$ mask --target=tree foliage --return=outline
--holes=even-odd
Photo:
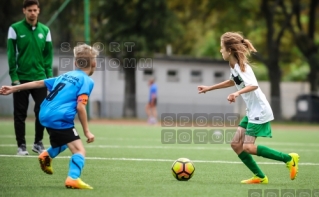
[[[154,0],[150,1],[146,0],[110,0],[106,1],[102,0],[98,2],[98,8],[95,14],[98,28],[97,27],[96,39],[105,41],[107,43],[117,42],[121,47],[121,51],[107,51],[108,54],[119,59],[121,63],[125,78],[124,106],[123,111],[123,117],[136,117],[136,65],[141,57],[149,56],[153,53],[162,51],[166,44],[172,41],[173,37],[178,30],[178,26],[174,26],[175,17],[168,8],[165,0]],[[126,44],[132,45],[129,49]],[[129,60],[129,62],[123,60]]]
[[[23,3],[20,1],[0,1],[0,10],[1,8],[0,17],[0,22],[1,20],[0,27],[0,46],[2,47],[6,46],[7,36],[8,30],[11,24],[23,18],[22,10],[23,6]]]
[[[192,0],[154,0],[150,1],[144,0],[91,0],[91,39],[107,44],[114,42],[121,44],[121,52],[115,52],[107,51],[107,55],[120,59],[125,72],[125,97],[124,116],[136,116],[135,83],[135,68],[128,68],[122,60],[128,58],[148,57],[155,53],[165,53],[165,45],[171,44],[174,54],[220,59],[220,35],[227,31],[242,32],[244,36],[252,41],[258,52],[253,58],[253,63],[258,65],[263,64],[260,68],[255,68],[257,76],[261,79],[268,79],[271,84],[271,101],[276,117],[280,117],[280,91],[279,84],[281,80],[309,80],[312,92],[318,91],[319,75],[319,35],[317,31],[319,24],[319,0],[246,0],[236,1],[204,0],[200,1]],[[69,42],[84,41],[84,30],[83,1],[72,0],[62,12],[50,27],[55,47],[60,47],[61,42]],[[22,1],[0,1],[1,12],[0,13],[0,47],[5,46],[9,25],[23,18],[22,9]],[[65,0],[45,1],[40,0],[41,6],[40,21],[45,24]],[[134,42],[133,51],[128,51],[125,42]]]
[[[319,22],[317,19],[319,15],[316,16],[316,12],[319,8],[319,0],[302,1],[292,0],[288,2],[281,1],[281,5],[283,12],[284,16],[289,20],[289,30],[292,35],[294,42],[298,48],[305,58],[309,65],[310,69],[308,76],[308,80],[310,84],[312,92],[317,92],[319,89],[319,44],[316,43],[315,37],[316,27]]]

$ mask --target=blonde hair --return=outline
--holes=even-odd
[[[257,52],[257,51],[252,44],[248,39],[244,39],[242,35],[238,32],[226,32],[221,36],[221,40],[226,50],[231,52],[233,55],[237,60],[241,70],[243,73],[245,70],[245,63],[249,63],[247,56],[249,56],[251,52]]]
[[[74,48],[73,53],[74,51],[75,62],[77,67],[82,68],[86,68],[90,67],[92,62],[99,54],[99,52],[94,48],[86,44],[82,44],[75,47]]]

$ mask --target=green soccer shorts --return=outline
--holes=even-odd
[[[270,122],[267,122],[262,124],[258,124],[250,123],[247,116],[245,116],[241,121],[238,126],[242,127],[242,128],[246,129],[245,135],[247,135],[255,137],[267,137],[272,138],[272,132]]]

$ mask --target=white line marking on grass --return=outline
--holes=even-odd
[[[188,147],[176,145],[177,146],[168,146],[170,145],[164,146],[144,146],[126,145],[122,145],[124,146],[118,145],[85,145],[85,148],[101,148],[120,149],[175,149],[194,150],[233,150],[229,147],[215,147],[217,146],[211,147],[202,147],[194,146],[192,147],[191,145]],[[15,147],[18,145],[14,144],[0,144],[0,147]],[[33,147],[33,145],[27,145],[27,147]],[[218,145],[217,143],[216,145]]]
[[[114,158],[94,157],[87,157],[84,159],[91,160],[101,160],[120,161],[135,161],[154,162],[173,162],[176,160],[168,159],[152,159],[146,158],[148,159],[138,158]],[[195,163],[209,163],[228,164],[243,164],[242,162],[234,161],[208,160],[191,160]],[[0,157],[13,158],[38,158],[38,156],[34,156],[30,155],[26,156],[16,155],[0,155]],[[267,165],[285,165],[281,162],[257,162],[258,164]],[[311,163],[307,162],[305,163],[299,163],[299,165],[306,166],[319,166],[319,163]],[[70,159],[70,156],[60,156],[55,159]]]
[[[308,143],[292,142],[294,143],[288,142],[258,142],[257,140],[256,144],[270,145],[277,146],[299,146],[310,147],[314,147],[319,148],[319,144],[315,143]],[[161,141],[160,139],[148,138],[122,138],[104,137],[96,137],[95,141],[104,141],[102,140],[109,141],[143,141],[156,142],[161,143]],[[0,135],[0,138],[11,138],[15,139],[15,136],[11,135]],[[27,138],[34,138],[34,136],[24,136]],[[225,142],[224,144],[226,144]]]
[[[172,149],[177,150],[175,149],[184,150],[218,150],[233,151],[231,147],[221,147],[221,144],[211,144],[211,146],[203,147],[205,146],[197,146],[189,145],[188,147],[177,144],[178,145],[173,146],[169,145],[157,146],[145,146],[125,145],[122,146],[118,145],[87,145],[84,147],[89,148],[97,148],[124,149]],[[297,151],[302,152],[319,152],[319,150],[315,149],[297,149]],[[292,151],[292,149],[291,148],[281,149],[279,150],[283,151]]]
[[[209,150],[232,151],[231,147],[226,147],[221,144],[211,144],[207,146],[194,146],[193,144],[189,144],[189,146],[183,146],[180,144],[174,144],[176,145],[151,146],[146,146],[126,145],[85,145],[85,148],[100,148],[119,149],[171,149],[178,150],[176,149],[183,150]],[[301,152],[319,152],[319,150],[317,149],[296,149],[296,151]],[[0,147],[16,147],[16,144],[0,144]],[[285,149],[280,149],[280,151],[293,151],[292,148],[283,148]],[[27,145],[27,147],[31,147],[34,145]]]
[[[231,148],[227,147],[202,147],[194,146],[195,147],[188,146],[190,147],[181,146],[175,145],[177,146],[168,146],[170,145],[164,146],[142,146],[126,145],[122,146],[116,145],[95,145],[97,146],[92,145],[88,145],[84,147],[91,148],[110,148],[119,149],[123,148],[130,149],[176,149],[193,150],[232,150]]]
[[[103,141],[101,140],[112,141],[144,141],[159,142],[160,144],[161,140],[162,139],[146,138],[121,138],[105,137],[96,137],[95,140],[99,140]],[[0,135],[0,138],[11,138],[15,139],[16,137],[17,136],[9,135]],[[25,138],[34,138],[34,136],[25,136]]]
[[[302,146],[311,147],[315,147],[319,148],[319,144],[315,143],[297,143],[299,142],[294,143],[280,142],[260,142],[259,144],[257,140],[256,144],[274,145],[275,146]]]

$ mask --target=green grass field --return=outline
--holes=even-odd
[[[31,151],[34,137],[34,124],[31,120],[27,122],[27,146],[30,156],[16,157],[16,144],[12,121],[4,121],[0,120],[0,196],[21,196],[44,197],[65,196],[70,197],[95,196],[136,196],[140,197],[161,196],[179,196],[183,197],[204,196],[232,197],[261,196],[256,194],[248,194],[255,189],[259,189],[263,192],[272,191],[282,193],[287,189],[295,189],[294,192],[299,193],[302,189],[306,192],[315,192],[319,187],[318,171],[319,167],[319,132],[313,126],[309,129],[301,127],[274,126],[272,139],[258,139],[257,143],[269,146],[284,152],[296,152],[300,154],[300,167],[298,177],[293,182],[289,178],[288,171],[284,164],[263,158],[255,157],[260,166],[269,179],[269,185],[246,185],[240,184],[241,180],[253,176],[250,172],[240,161],[228,144],[162,144],[161,139],[161,127],[132,125],[110,125],[98,123],[89,125],[96,138],[94,143],[85,145],[87,153],[86,162],[81,178],[95,188],[92,190],[72,190],[64,188],[64,183],[68,170],[70,151],[66,150],[53,161],[54,175],[47,175],[40,170],[36,154]],[[193,178],[185,183],[175,180],[170,171],[173,161],[181,157],[185,157],[193,160],[196,168]],[[83,141],[85,140],[79,124],[76,125]],[[44,138],[45,146],[49,144],[47,132]]]

